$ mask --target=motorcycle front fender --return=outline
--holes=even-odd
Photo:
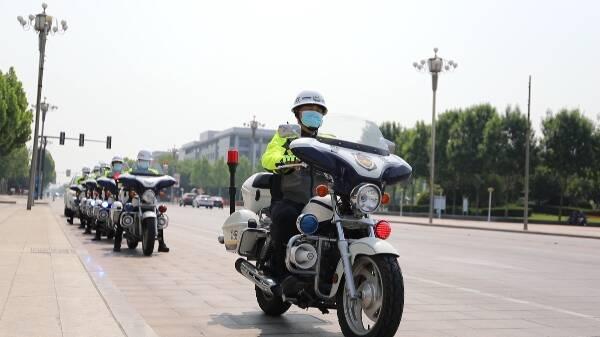
[[[366,237],[351,242],[349,246],[351,264],[354,264],[355,258],[361,255],[373,256],[374,255],[391,255],[399,257],[399,254],[395,248],[389,243],[383,240],[373,237]],[[335,274],[338,275],[337,282],[333,284],[330,292],[329,297],[335,296],[340,285],[344,274],[344,268],[341,260],[339,260],[337,265]]]

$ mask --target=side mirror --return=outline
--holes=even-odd
[[[280,137],[285,138],[296,138],[300,137],[301,133],[301,129],[299,125],[295,124],[283,124],[279,126],[278,131],[277,131]]]

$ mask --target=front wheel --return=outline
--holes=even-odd
[[[144,226],[142,236],[142,246],[143,254],[146,256],[151,256],[154,249],[155,242],[156,236],[156,229],[153,223],[148,223]]]
[[[286,302],[282,301],[281,297],[265,294],[259,287],[255,286],[256,297],[259,306],[266,315],[271,316],[280,316],[286,312],[290,308],[291,304]]]
[[[356,258],[352,268],[354,280],[357,291],[358,299],[352,300],[344,284],[341,284],[337,297],[337,314],[340,326],[344,336],[383,337],[390,337],[394,336],[399,326],[402,317],[404,300],[404,291],[402,273],[396,257],[389,255],[377,255],[373,256],[360,256]]]

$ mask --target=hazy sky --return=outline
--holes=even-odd
[[[600,1],[374,1],[286,0],[194,1],[48,0],[48,13],[69,23],[67,34],[51,36],[48,42],[43,96],[60,108],[47,116],[46,134],[55,135],[62,131],[75,138],[82,131],[90,138],[104,139],[106,135],[113,135],[113,150],[106,150],[102,144],[88,144],[82,149],[73,141],[68,146],[50,145],[59,172],[95,164],[98,160],[109,161],[113,154],[134,156],[140,148],[154,150],[170,148],[197,139],[200,131],[240,126],[254,115],[271,128],[291,118],[290,106],[297,92],[303,89],[318,89],[325,97],[331,113],[346,113],[365,116],[377,122],[394,120],[411,127],[417,120],[431,119],[431,77],[413,70],[411,62],[432,56],[432,47],[439,47],[441,57],[454,60],[460,65],[456,71],[442,76],[438,94],[438,111],[485,102],[502,109],[508,104],[518,104],[525,111],[527,100],[527,76],[533,75],[532,121],[537,126],[548,108],[577,107],[594,120],[599,113]],[[32,31],[23,31],[16,20],[17,15],[37,14],[41,9],[39,0],[0,0],[0,70],[15,66],[31,103],[35,102],[38,58],[37,39]]]

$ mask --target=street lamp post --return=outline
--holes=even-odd
[[[244,123],[245,128],[246,127],[250,127],[252,134],[252,170],[255,171],[256,163],[256,131],[259,127],[263,127],[266,125],[256,120],[256,116],[254,115],[252,120],[250,122]]]
[[[433,215],[434,183],[435,159],[435,133],[436,129],[435,125],[436,107],[436,95],[438,83],[438,77],[441,72],[447,72],[456,69],[458,65],[457,63],[451,60],[447,61],[437,56],[438,48],[434,48],[434,57],[428,59],[427,61],[423,60],[413,63],[413,67],[419,71],[428,72],[432,75],[432,89],[433,93],[432,112],[431,141],[430,175],[430,182],[429,186],[430,190],[429,221],[430,225],[432,223]]]
[[[488,190],[489,194],[488,211],[488,216],[487,221],[490,222],[491,220],[491,210],[492,194],[494,190],[494,188],[493,187],[489,187]]]
[[[44,130],[46,115],[49,110],[54,110],[59,108],[46,102],[46,96],[43,101],[40,108],[42,113],[42,124],[40,140],[44,142],[40,145],[41,149],[38,150],[38,163],[37,167],[38,171],[37,175],[38,179],[37,189],[38,193],[37,192],[36,199],[38,200],[43,198],[43,182],[45,154],[47,140],[44,136]]]
[[[26,31],[33,27],[38,34],[39,40],[39,66],[37,91],[35,124],[33,140],[32,158],[30,168],[29,187],[27,203],[27,210],[30,210],[33,205],[33,193],[35,186],[35,171],[37,166],[37,162],[39,119],[40,115],[42,86],[44,64],[46,40],[48,34],[53,34],[59,32],[64,33],[68,28],[66,20],[62,20],[60,30],[56,25],[52,28],[53,17],[46,14],[47,4],[42,3],[43,12],[36,15],[28,15],[29,22],[21,16],[16,17],[19,23]]]

